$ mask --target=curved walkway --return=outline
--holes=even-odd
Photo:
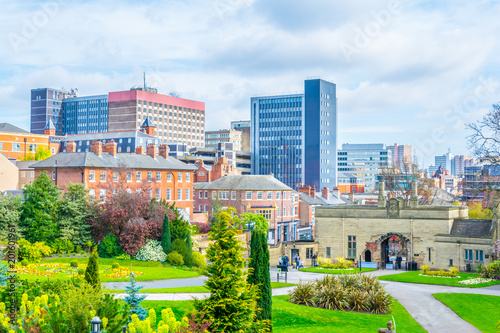
[[[475,333],[480,331],[470,324],[462,319],[446,306],[431,295],[435,293],[464,293],[500,296],[500,284],[483,288],[466,288],[424,284],[418,284],[387,281],[380,281],[389,293],[402,304],[413,318],[428,332],[445,333]],[[163,288],[193,286],[202,286],[207,277],[197,277],[185,279],[138,282],[146,288]],[[177,293],[159,294],[147,294],[146,300],[167,300],[171,301],[182,300],[190,300],[194,298],[202,299],[208,297],[210,293]],[[287,283],[294,283],[312,281],[323,276],[325,274],[302,272],[295,270],[288,271]],[[382,270],[362,273],[378,276],[401,273],[404,271]],[[294,287],[272,289],[272,296],[287,295]],[[271,281],[277,282],[277,272],[275,267],[271,267]],[[114,288],[123,289],[129,283],[108,283],[107,286],[118,285]],[[396,322],[397,326],[404,326],[404,323]],[[126,294],[119,294],[115,296],[121,298]],[[279,282],[285,282],[284,277],[279,279]]]

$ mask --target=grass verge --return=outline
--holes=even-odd
[[[496,296],[472,294],[452,293],[438,293],[432,295],[437,299],[447,306],[460,317],[474,326],[482,332],[493,333],[497,332],[496,326],[499,322],[499,317],[495,315],[500,307],[500,297]]]
[[[500,281],[494,281],[486,283],[474,285],[463,285],[458,283],[459,281],[466,280],[470,278],[475,278],[479,275],[475,273],[459,273],[460,278],[455,278],[433,277],[420,275],[423,271],[411,271],[398,274],[382,276],[378,277],[379,280],[411,283],[428,284],[443,285],[459,287],[472,288],[479,288],[494,285],[500,283]]]
[[[318,333],[341,332],[353,332],[368,333],[375,332],[380,328],[386,327],[387,321],[395,319],[398,333],[412,332],[413,333],[426,332],[408,313],[404,307],[395,300],[392,306],[392,313],[387,315],[379,315],[328,310],[297,305],[288,302],[288,296],[274,296],[272,313],[273,319],[273,332],[282,333],[296,333],[308,331]],[[170,307],[178,319],[193,309],[192,301],[145,301],[141,304],[146,308],[154,308],[157,314],[157,319],[160,318],[161,309]]]

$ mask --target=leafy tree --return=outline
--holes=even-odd
[[[493,217],[493,211],[488,208],[483,209],[483,207],[481,203],[475,203],[469,207],[469,219],[492,219]]]
[[[130,279],[130,286],[126,287],[127,296],[124,299],[125,302],[130,305],[130,313],[138,316],[140,320],[144,320],[147,316],[147,310],[143,308],[140,304],[146,297],[146,295],[138,295],[139,290],[140,290],[144,287],[136,285],[135,276],[132,272],[129,277]]]
[[[189,223],[182,218],[177,210],[177,209],[174,208],[174,212],[175,216],[170,222],[170,228],[171,238],[172,242],[176,240],[176,239],[180,239],[185,242],[188,233],[189,227]]]
[[[87,267],[85,273],[85,280],[91,285],[95,288],[101,288],[101,286],[99,274],[99,270],[98,257],[97,248],[95,247],[92,253],[89,258]]]
[[[24,230],[25,238],[32,243],[39,241],[50,243],[56,239],[59,235],[59,229],[56,221],[58,210],[58,201],[60,194],[57,186],[54,185],[48,175],[44,172],[37,177],[31,185],[27,185],[23,190],[25,200],[24,203],[20,221],[20,225]]]
[[[15,230],[14,234],[15,234],[17,239],[22,238],[22,234],[19,228],[19,222],[22,210],[23,201],[20,196],[15,196],[5,197],[0,195],[0,241],[6,242],[9,237],[9,233],[13,233],[9,228],[9,226],[14,226]]]
[[[51,151],[49,147],[45,148],[46,147],[39,147],[36,152],[34,158],[37,161],[45,160],[46,159],[52,156]]]
[[[257,309],[256,298],[256,289],[254,285],[248,284],[246,280],[245,263],[243,256],[244,249],[241,243],[237,238],[238,230],[232,228],[233,219],[229,213],[222,212],[217,215],[217,219],[210,234],[210,239],[215,242],[209,246],[207,253],[208,261],[213,263],[206,268],[207,280],[205,284],[211,293],[209,298],[202,301],[196,300],[194,305],[197,310],[204,313],[206,317],[213,325],[209,328],[216,332],[252,332],[262,327],[263,322],[255,321]]]
[[[188,247],[187,243],[183,240],[179,239],[175,239],[172,243],[171,249],[170,247],[171,252],[176,252],[182,255],[183,259],[185,265],[190,267],[194,265],[193,264],[192,249]]]
[[[120,255],[123,254],[123,250],[119,244],[119,240],[118,237],[111,233],[109,233],[98,246],[98,253],[101,258],[112,258]]]
[[[89,204],[87,195],[87,191],[84,184],[76,184],[68,183],[67,190],[60,202],[59,207],[59,226],[61,234],[61,239],[70,240],[74,245],[83,247],[86,243],[92,239],[90,229],[90,225],[88,219]]]
[[[267,220],[266,222],[266,229],[254,227],[251,232],[250,253],[250,257],[248,283],[257,286],[258,292],[257,306],[259,309],[256,316],[256,320],[269,320],[269,324],[271,322],[272,300],[272,293],[269,266],[269,252],[267,242]],[[269,329],[273,329],[271,325]]]
[[[167,214],[165,214],[164,221],[163,220],[162,236],[161,243],[163,250],[166,254],[170,253],[171,242],[170,225],[169,220]]]

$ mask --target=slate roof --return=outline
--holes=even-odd
[[[196,167],[182,162],[172,157],[166,158],[159,156],[155,159],[148,155],[142,154],[136,154],[118,153],[116,157],[109,153],[104,153],[100,156],[92,152],[75,152],[71,153],[60,153],[37,163],[31,166],[31,168],[53,168],[57,166],[58,168],[65,167],[71,168],[76,167],[101,168],[115,168],[124,167],[132,169],[174,170],[196,170]]]
[[[228,175],[212,182],[196,183],[194,184],[193,188],[197,190],[227,190],[270,191],[291,191],[292,189],[275,178],[271,175]]]
[[[491,220],[485,220],[463,219],[454,219],[450,234],[452,236],[480,237],[491,237],[493,229],[493,224]]]
[[[155,127],[155,126],[150,118],[151,117],[146,117],[146,118],[141,126],[141,128],[148,127]]]
[[[52,120],[53,119],[49,119],[49,120],[46,125],[44,129],[53,129],[55,130],[56,128]]]
[[[19,133],[26,134],[30,134],[30,132],[24,130],[16,126],[12,125],[8,123],[0,123],[0,132]]]
[[[312,205],[326,205],[327,203],[323,200],[319,198],[314,198],[308,194],[303,192],[300,192],[299,195],[300,195],[300,199],[306,202],[307,204]]]

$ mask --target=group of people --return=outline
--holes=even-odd
[[[300,258],[298,254],[297,253],[293,259],[292,264],[293,268],[297,269],[302,268],[304,267],[304,263]],[[290,265],[289,258],[287,255],[281,255],[283,256],[279,257],[279,265],[286,265],[287,267]]]

